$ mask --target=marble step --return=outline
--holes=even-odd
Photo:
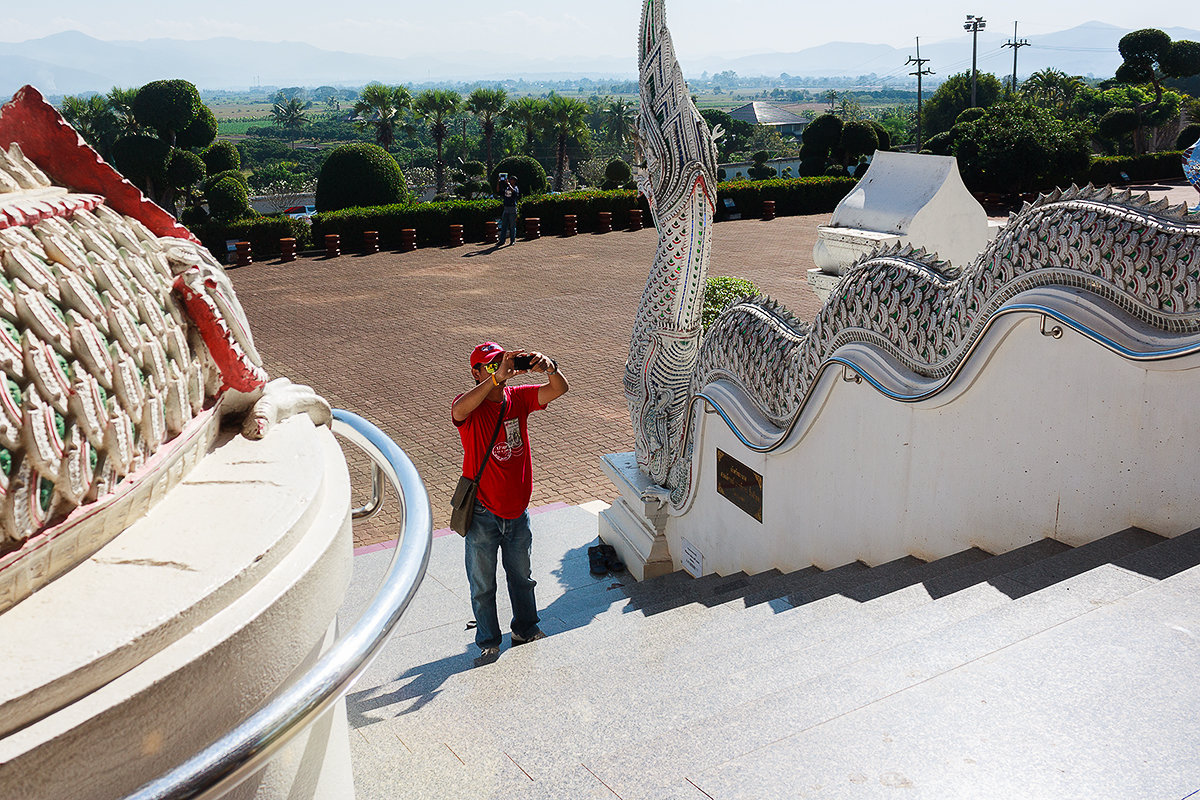
[[[773,742],[823,724],[952,671],[1153,585],[1154,580],[1107,563],[1040,590],[1022,594],[982,613],[821,673],[804,663],[791,673],[792,682],[774,675],[762,681],[764,693],[740,705],[626,746],[619,754],[610,750],[585,764],[623,798],[662,798],[679,789],[687,796],[686,777],[712,765],[743,757]],[[1024,585],[998,578],[995,582],[1014,592],[1024,592]]]
[[[617,738],[630,741],[659,733],[664,726],[682,721],[681,713],[690,709],[693,715],[711,712],[711,706],[688,704],[688,681],[711,683],[716,691],[729,682],[753,694],[763,689],[753,688],[754,682],[730,681],[728,656],[735,652],[759,654],[768,665],[779,658],[779,651],[769,636],[765,646],[753,647],[741,642],[725,642],[717,651],[726,653],[726,659],[701,659],[681,648],[675,655],[694,664],[690,674],[658,662],[653,673],[647,675],[645,658],[597,673],[597,659],[577,660],[575,668],[557,674],[548,669],[539,656],[557,654],[560,648],[552,639],[512,652],[502,675],[482,679],[487,692],[467,691],[440,698],[456,710],[451,718],[440,717],[434,721],[403,717],[390,724],[372,725],[363,735],[397,737],[418,753],[429,753],[434,765],[449,748],[471,763],[482,763],[502,752],[506,761],[520,763],[527,773],[543,776],[558,773]],[[912,613],[873,635],[843,609],[829,616],[829,627],[859,631],[861,643],[832,651],[833,664],[860,657],[862,648],[872,643],[879,648],[897,637],[906,638],[999,603],[1003,598],[989,587],[942,602],[935,611]],[[697,687],[695,693],[734,705],[748,696],[743,693],[721,693]],[[548,761],[543,751],[546,736],[564,743]],[[632,687],[620,683],[630,670],[640,673],[641,682]],[[802,656],[811,662],[823,655],[812,648]],[[545,698],[553,697],[556,713],[544,708]],[[759,676],[769,686],[775,679],[768,670]],[[527,670],[520,669],[516,658],[525,658]],[[955,559],[946,559],[946,566],[956,565]],[[477,678],[481,670],[464,677]]]
[[[761,650],[757,647],[727,648],[722,659],[694,659],[692,671],[677,668],[639,676],[642,680],[632,697],[626,686],[617,704],[612,695],[590,689],[605,685],[605,678],[581,668],[572,677],[573,683],[548,683],[545,676],[511,674],[514,684],[488,682],[495,695],[507,698],[487,712],[473,700],[460,703],[466,709],[451,722],[433,728],[399,724],[392,726],[393,734],[409,741],[423,740],[453,749],[472,764],[504,753],[504,761],[521,766],[523,780],[545,783],[545,776],[576,772],[575,766],[598,753],[622,747],[638,749],[635,743],[655,739],[667,727],[715,711],[714,705],[732,709],[804,676],[779,664],[802,663],[807,674],[820,676],[879,651],[1013,601],[1008,598],[1028,595],[1029,584],[995,580],[993,584],[977,583],[962,591],[868,624],[847,611],[829,616],[830,632],[843,624],[842,634],[788,654],[778,650],[767,651],[760,664],[731,672],[730,655]],[[1078,573],[1080,563],[1107,558],[1136,546],[1145,538],[1119,534],[1073,557],[1075,568],[1059,562],[1038,574]],[[555,698],[556,713],[537,709],[547,696]],[[687,702],[690,695],[707,698],[707,703],[698,707]],[[1018,564],[1017,573],[1032,581],[1024,564]],[[700,685],[700,676],[709,670],[708,689]],[[544,743],[547,739],[560,743],[548,753]],[[532,661],[532,647],[512,654],[529,654]],[[1014,560],[995,559],[1001,566]],[[387,726],[371,735],[384,735]],[[610,683],[620,674],[607,676]]]
[[[736,581],[712,581],[686,605],[659,604],[664,608],[644,617],[644,610],[658,608],[652,601],[633,612],[612,616],[613,633],[590,626],[572,629],[537,644],[504,653],[505,674],[514,679],[511,688],[491,678],[475,679],[483,670],[452,672],[443,679],[427,677],[437,670],[419,669],[403,677],[424,685],[415,690],[406,686],[385,694],[359,693],[361,701],[381,710],[393,705],[406,713],[391,722],[371,724],[364,717],[356,734],[368,742],[355,751],[356,764],[390,740],[402,743],[407,787],[423,785],[420,774],[437,784],[445,756],[453,752],[453,763],[471,774],[488,776],[463,791],[516,797],[555,796],[612,796],[590,769],[598,753],[611,752],[618,739],[637,752],[635,743],[669,735],[663,728],[674,718],[659,716],[659,721],[644,728],[638,720],[655,719],[654,708],[687,707],[689,696],[677,694],[655,704],[656,693],[649,686],[640,700],[613,693],[614,683],[648,669],[679,685],[681,676],[703,680],[717,688],[730,682],[727,661],[714,667],[724,653],[735,652],[728,640],[699,657],[684,645],[663,651],[662,642],[676,628],[680,641],[707,625],[714,631],[731,624],[729,620],[755,611],[754,607],[721,616],[712,609],[728,609],[760,595],[768,581],[782,582],[790,576],[766,576],[757,596],[753,588],[736,586]],[[860,636],[837,645],[809,644],[814,659],[821,648],[832,666],[841,658],[862,658],[868,644],[897,647],[891,636],[918,636],[932,625],[1000,603],[1011,603],[994,585],[979,584],[1007,566],[1023,579],[1004,586],[1011,595],[1022,597],[1053,577],[1080,573],[1087,560],[1136,559],[1127,536],[1117,536],[1091,550],[1079,547],[1075,567],[1064,562],[1029,571],[1028,563],[1066,546],[1048,540],[999,556],[981,559],[958,555],[968,562],[950,570],[952,562],[895,566],[892,578],[883,570],[872,580],[846,581],[856,573],[872,572],[862,565],[789,577],[796,582],[787,594],[802,600],[806,591],[847,600],[829,589],[841,577],[845,592],[868,600],[856,603],[860,615],[886,606],[888,582],[896,583],[899,592],[912,591],[917,582],[936,603],[904,605],[893,613],[874,612],[874,631],[854,622],[855,613],[830,613],[826,635],[837,637],[838,622]],[[772,675],[770,670],[749,666],[749,680],[733,682],[749,692],[769,691],[795,674]],[[748,635],[735,638],[736,652],[768,652],[775,661],[785,655],[750,643]],[[605,658],[614,648],[596,639],[616,635],[619,643],[623,622],[626,645],[615,662]],[[1171,558],[1142,555],[1143,568],[1163,570]],[[796,613],[769,614],[762,622],[767,629]],[[901,575],[917,566],[931,573],[903,583]],[[704,603],[732,592],[736,597],[710,609]],[[424,706],[432,701],[443,709],[433,721]],[[641,638],[641,628],[664,628],[648,640]],[[1158,540],[1140,532],[1133,534],[1134,544]],[[393,788],[387,797],[425,796]],[[545,754],[547,737],[564,745]],[[415,645],[407,653],[410,666],[422,650]],[[619,732],[615,740],[603,734],[605,729]],[[810,582],[827,583],[824,593]],[[686,674],[678,664],[695,664]],[[729,701],[740,700],[744,695],[729,694]],[[569,646],[571,638],[579,639],[578,646]],[[748,688],[761,680],[762,689]]]
[[[1200,695],[1194,690],[1200,655],[1192,632],[1200,628],[1200,569],[1193,567],[1130,595],[955,669],[752,751],[689,773],[688,779],[656,797],[711,798],[794,796],[798,786],[820,786],[819,797],[835,799],[885,795],[889,791],[911,798],[986,797],[1193,797],[1200,791],[1195,743],[1200,737]],[[1169,573],[1177,568],[1161,560]]]

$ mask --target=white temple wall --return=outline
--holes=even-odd
[[[1200,518],[1200,494],[1194,490],[1200,455],[1186,434],[1200,383],[1200,355],[1160,362],[1133,363],[1068,328],[1059,340],[1041,334],[1041,315],[1011,315],[998,319],[953,385],[929,400],[906,404],[886,397],[866,382],[846,382],[839,368],[825,371],[787,444],[767,455],[746,448],[717,414],[698,414],[696,498],[683,516],[672,517],[665,533],[676,568],[680,568],[684,537],[704,555],[704,573],[798,569],[813,564],[827,569],[859,559],[874,565],[911,554],[930,560],[973,546],[999,553],[1049,535],[1074,546],[1135,525],[1167,537],[1190,530]],[[717,447],[764,476],[762,524],[715,491]]]

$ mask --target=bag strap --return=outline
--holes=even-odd
[[[482,462],[478,472],[474,479],[474,483],[477,484],[481,481],[482,474],[490,458],[492,450],[503,422],[507,407],[507,395],[505,395],[502,405],[497,423],[489,444],[485,452],[485,456]]]

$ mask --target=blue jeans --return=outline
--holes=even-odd
[[[539,620],[534,594],[535,581],[531,576],[531,554],[532,536],[528,511],[516,519],[509,520],[496,516],[476,501],[473,520],[465,538],[465,563],[471,594],[472,606],[476,621],[476,644],[481,648],[499,646],[502,637],[497,616],[496,599],[497,584],[496,579],[497,553],[499,549],[506,576],[513,615],[510,628],[517,636],[528,639],[537,633]]]
[[[511,242],[515,243],[517,226],[517,212],[516,208],[504,208],[500,220],[500,229],[498,239],[498,243],[502,244],[506,237],[506,232],[509,237]]]

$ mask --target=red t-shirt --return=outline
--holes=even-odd
[[[480,480],[477,498],[489,511],[504,519],[516,519],[527,509],[532,492],[531,450],[527,434],[527,416],[532,411],[545,409],[538,401],[538,384],[504,388],[508,401],[503,422]],[[463,475],[473,479],[478,472],[485,450],[495,430],[501,407],[500,403],[485,399],[464,422],[456,422],[464,448]]]

